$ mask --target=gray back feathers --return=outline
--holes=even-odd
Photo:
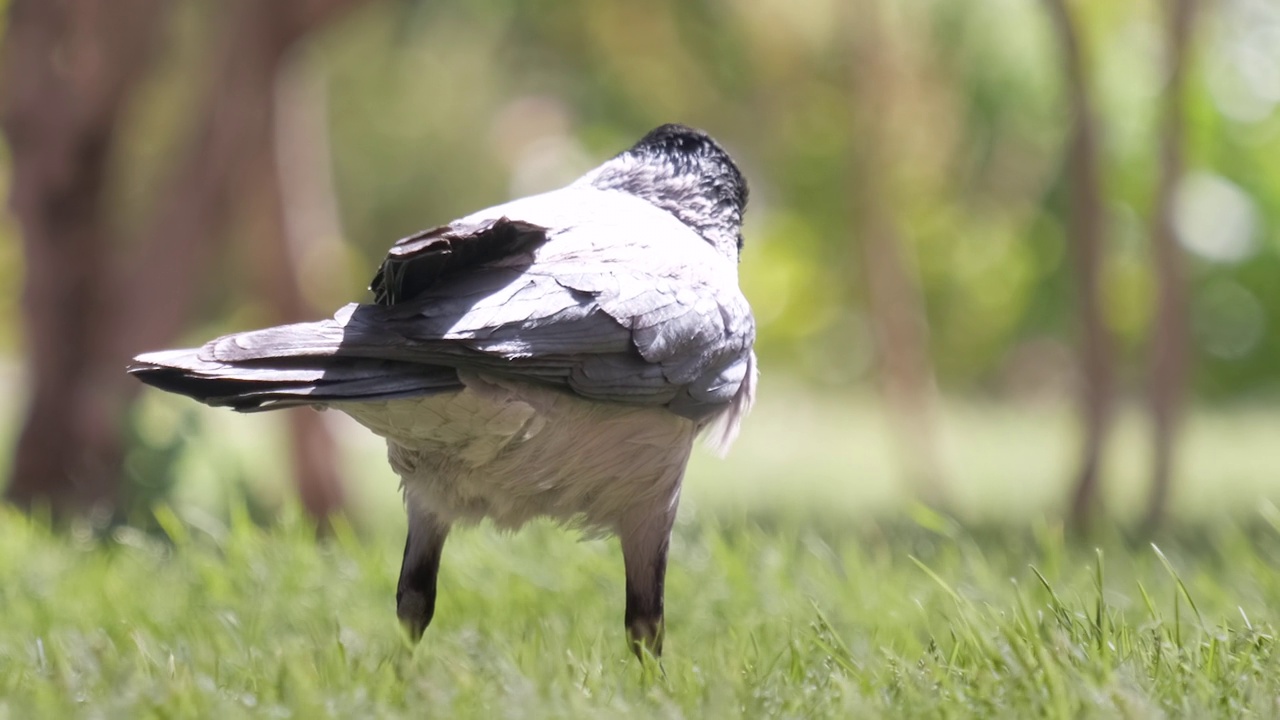
[[[669,407],[672,412],[700,421],[749,400],[755,322],[737,285],[736,260],[745,184],[694,203],[702,195],[686,186],[691,176],[661,169],[683,194],[680,207],[706,215],[699,224],[632,192],[616,179],[638,160],[623,155],[568,188],[498,206],[395,243],[372,283],[376,303],[346,306],[332,320],[275,327],[221,337],[198,349],[141,355],[130,371],[145,382],[213,404],[248,411],[290,405],[372,400],[459,389],[458,370],[472,370],[554,386],[593,400]],[[652,172],[640,183],[656,183]]]

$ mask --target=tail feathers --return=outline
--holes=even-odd
[[[270,327],[258,330],[236,333],[212,340],[199,350],[199,360],[236,365],[270,360],[274,367],[282,361],[341,357],[353,360],[372,360],[404,362],[414,365],[422,364],[425,358],[423,347],[427,341],[409,338],[395,330],[395,324],[385,317],[394,310],[388,308],[352,303],[339,310],[332,319]],[[427,318],[419,317],[416,327],[425,337],[430,337],[432,329]]]
[[[224,362],[210,358],[215,345],[238,337],[228,336],[198,349],[160,351],[138,356],[128,370],[143,382],[161,389],[190,397],[211,406],[230,407],[243,413],[294,406],[356,401],[376,401],[457,389],[461,387],[455,371],[450,368],[384,360],[315,355],[299,357],[265,357],[235,362]]]
[[[339,352],[344,343],[350,343],[346,328],[333,320],[285,325],[227,335],[208,342],[199,352],[201,361],[232,364],[266,360],[277,361],[289,358],[310,358],[331,356]]]

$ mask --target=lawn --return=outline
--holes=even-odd
[[[1280,605],[1280,533],[1272,507],[1246,531],[1223,525],[1171,538],[1159,549],[1106,539],[1100,549],[1064,541],[1059,528],[1041,523],[1030,529],[964,529],[920,510],[915,524],[815,525],[764,516],[686,517],[676,532],[668,594],[668,650],[660,671],[640,666],[622,640],[620,555],[612,541],[581,542],[554,527],[538,525],[512,537],[481,529],[452,537],[441,576],[442,595],[436,621],[417,648],[404,641],[393,617],[396,538],[360,536],[344,526],[318,545],[306,523],[288,519],[264,529],[235,512],[231,523],[161,513],[168,535],[120,529],[101,541],[85,534],[52,535],[38,523],[11,514],[0,521],[0,717],[548,717],[1183,717],[1277,715],[1280,683],[1272,610]]]
[[[208,502],[210,475],[256,462],[274,473],[279,460],[254,451],[272,437],[228,414],[201,415],[204,448],[179,464],[185,476],[172,505],[158,506],[152,532],[124,526],[100,537],[81,529],[53,534],[42,522],[6,512],[0,522],[0,718],[349,717],[549,718],[580,717],[1280,717],[1280,662],[1273,639],[1280,600],[1280,513],[1268,497],[1271,414],[1198,415],[1187,440],[1179,517],[1152,545],[1110,529],[1087,541],[1066,538],[1050,504],[1062,487],[1055,473],[1069,452],[1069,425],[1056,414],[1034,424],[997,410],[949,409],[947,445],[958,479],[955,519],[909,504],[891,484],[874,414],[864,407],[793,401],[764,408],[731,460],[698,460],[672,544],[666,655],[659,669],[636,662],[623,642],[621,557],[615,541],[590,540],[543,523],[508,536],[484,526],[455,533],[446,548],[436,620],[417,647],[405,642],[393,615],[403,520],[395,508],[394,483],[372,444],[352,439],[348,461],[363,480],[355,518],[321,541],[287,501],[275,523],[255,524],[241,502]],[[1137,429],[1130,427],[1110,463],[1119,477],[1140,476]],[[1121,486],[1111,494],[1118,516],[1138,491]]]

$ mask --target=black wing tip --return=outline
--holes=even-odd
[[[244,392],[253,386],[249,382],[197,376],[181,369],[146,363],[134,363],[127,367],[127,372],[145,384],[160,390],[189,398],[211,407],[223,407],[244,413],[273,409],[288,406],[274,402],[270,398],[247,397]]]

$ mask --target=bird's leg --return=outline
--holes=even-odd
[[[409,525],[401,572],[396,595],[398,617],[414,641],[420,639],[433,617],[437,592],[437,578],[442,550],[450,527],[431,514],[415,510],[412,500],[408,504]]]
[[[633,652],[642,658],[646,651],[656,657],[661,655],[664,631],[664,588],[671,523],[670,518],[663,518],[657,522],[620,533],[626,573],[625,625]],[[674,506],[668,514],[674,517]]]

